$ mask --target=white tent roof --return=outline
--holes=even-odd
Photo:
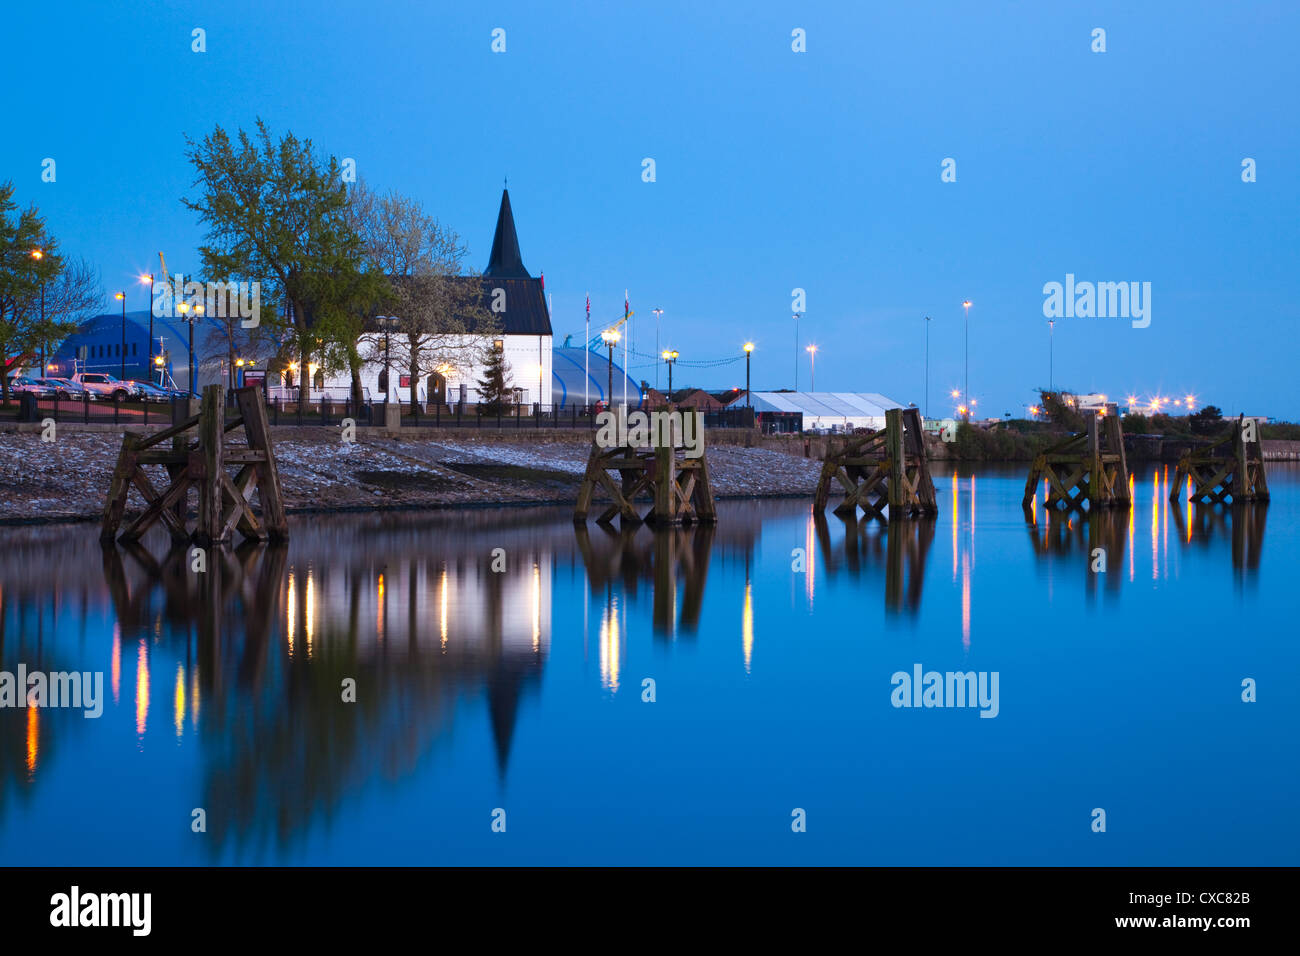
[[[904,407],[904,405],[878,393],[784,392],[754,392],[751,399],[757,412],[801,412],[807,418],[837,418],[842,419],[883,418],[887,409]]]

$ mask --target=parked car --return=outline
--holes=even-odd
[[[35,395],[39,398],[51,398],[55,397],[54,389],[38,380],[16,375],[10,381],[10,389],[15,393],[30,393]]]
[[[165,389],[153,384],[136,381],[129,383],[135,386],[140,397],[149,402],[158,402],[171,401],[174,396],[172,391]]]
[[[140,395],[134,383],[121,380],[110,374],[104,373],[78,373],[72,377],[72,381],[105,398],[117,400],[124,400]]]
[[[88,395],[91,400],[95,400],[95,395],[81,385],[63,378],[45,377],[33,380],[50,389],[52,397],[56,397],[60,401],[84,401]]]

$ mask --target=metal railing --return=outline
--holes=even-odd
[[[451,404],[391,403],[399,409],[400,427],[422,429],[459,428],[511,430],[570,429],[596,430],[599,412],[606,410],[602,404],[582,405],[457,403]],[[183,398],[146,402],[136,399],[64,400],[20,394],[7,406],[0,406],[0,419],[35,422],[50,418],[57,422],[138,426],[173,424],[188,415],[188,401]],[[338,426],[348,419],[361,426],[383,426],[386,420],[385,402],[370,400],[357,403],[327,395],[308,401],[272,396],[266,404],[271,425]],[[704,412],[704,425],[710,428],[753,428],[755,417],[751,408],[731,408]]]

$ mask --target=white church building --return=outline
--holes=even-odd
[[[542,279],[530,276],[522,261],[508,190],[503,191],[489,262],[481,277],[461,277],[454,281],[477,284],[481,311],[494,317],[496,329],[480,334],[474,331],[475,320],[463,317],[467,334],[449,337],[447,352],[458,356],[412,382],[408,362],[399,356],[400,315],[396,331],[391,331],[391,401],[453,407],[461,402],[478,403],[481,399],[477,382],[486,375],[484,355],[489,348],[502,349],[515,403],[527,406],[552,403],[552,328]],[[376,316],[367,319],[359,350],[368,358],[361,370],[362,393],[371,401],[383,401],[389,389],[389,375],[385,367],[385,334]],[[313,382],[309,393],[314,401],[324,395],[333,400],[345,400],[350,394],[350,377],[346,371],[327,375],[311,367]],[[283,395],[296,396],[292,380],[298,369],[292,367],[284,379]],[[273,396],[282,390],[272,387],[270,391]]]

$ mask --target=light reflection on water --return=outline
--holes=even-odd
[[[289,545],[213,552],[203,575],[161,538],[144,548],[95,550],[91,526],[15,529],[0,563],[0,656],[4,669],[104,670],[110,698],[99,721],[61,710],[0,710],[0,861],[7,863],[473,862],[1294,863],[1296,826],[1284,809],[1298,794],[1289,741],[1297,706],[1275,690],[1267,706],[1238,701],[1243,676],[1280,689],[1300,681],[1289,617],[1265,596],[1288,584],[1299,554],[1295,468],[1273,467],[1274,504],[1225,510],[1170,502],[1167,468],[1133,477],[1133,509],[1083,515],[1020,509],[1023,471],[951,472],[939,517],[889,523],[812,514],[806,500],[723,503],[718,527],[655,532],[572,526],[563,508],[296,520]],[[918,661],[936,669],[1000,670],[1004,699],[998,720],[889,707],[889,675]],[[1101,804],[1134,822],[1098,842],[1075,817]],[[1259,787],[1244,797],[1221,770],[1228,764],[1262,768]],[[487,815],[498,805],[511,811],[510,839],[492,842]],[[791,806],[810,808],[810,831],[791,843],[787,821]],[[951,572],[926,566],[946,520]],[[194,807],[206,808],[208,833],[189,831]],[[646,678],[655,680],[655,703],[644,703]],[[1099,547],[1108,570],[1091,571]]]

